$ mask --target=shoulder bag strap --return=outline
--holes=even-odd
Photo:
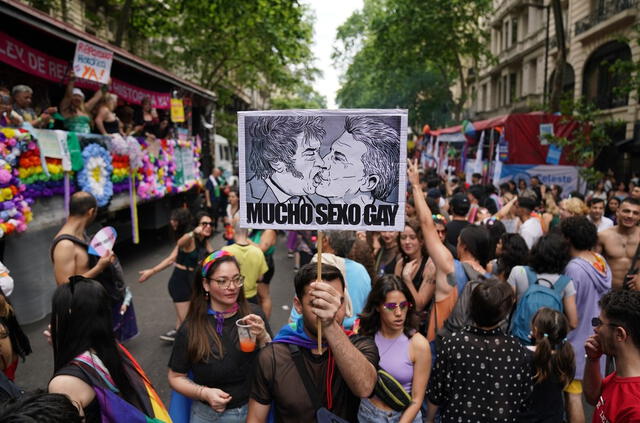
[[[62,234],[54,239],[51,246],[50,250],[50,254],[52,262],[53,262],[53,253],[56,246],[60,241],[64,240],[68,240],[84,248],[88,248],[89,244],[86,242],[80,239],[68,234]]]
[[[315,411],[322,407],[319,394],[304,364],[302,353],[297,345],[291,344],[287,344],[291,353],[291,356],[295,364],[299,374],[302,380],[308,395],[313,405]]]
[[[634,257],[633,257],[631,265],[628,272],[627,271],[628,274],[632,273],[636,270],[636,266],[639,258],[640,258],[640,243],[639,241]]]

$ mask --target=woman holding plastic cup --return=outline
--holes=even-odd
[[[190,422],[196,423],[212,421],[245,422],[247,414],[247,407],[250,391],[250,379],[259,349],[271,341],[270,331],[260,307],[246,301],[242,287],[244,281],[235,257],[227,251],[216,251],[205,259],[197,271],[189,311],[183,324],[178,331],[169,365],[168,377],[170,386],[179,393],[192,399]],[[191,380],[187,375],[191,372]]]

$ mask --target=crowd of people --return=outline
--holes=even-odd
[[[75,86],[76,77],[72,70],[68,75],[64,95],[58,106],[33,107],[33,89],[27,85],[21,84],[10,88],[0,86],[0,126],[21,127],[28,125],[35,128],[48,129],[60,129],[85,134],[92,133],[106,135],[115,134],[160,139],[167,137],[172,127],[168,112],[155,110],[149,97],[143,98],[140,106],[132,106],[118,100],[118,96],[109,91],[109,84],[103,84],[87,101],[85,91]]]
[[[145,282],[167,267],[174,266],[167,286],[176,309],[176,325],[160,338],[174,343],[168,370],[173,421],[219,422],[561,422],[580,423],[586,421],[583,400],[594,406],[593,422],[640,422],[640,226],[640,186],[629,191],[608,178],[583,196],[575,192],[564,198],[560,186],[545,187],[537,177],[503,184],[496,188],[483,185],[478,174],[468,186],[408,162],[405,225],[401,232],[301,231],[250,230],[239,226],[238,194],[215,168],[205,186],[205,209],[193,217],[186,207],[172,211],[169,222],[175,244],[170,254],[155,266],[140,271],[139,282]],[[58,416],[82,414],[87,422],[121,421],[123,410],[157,421],[169,421],[169,414],[145,373],[122,344],[138,333],[132,299],[116,256],[110,251],[101,258],[87,254],[86,228],[95,218],[98,208],[92,195],[79,191],[71,197],[69,218],[52,242],[51,254],[57,283],[48,335],[53,348],[54,372],[47,392],[24,393],[3,391],[11,399],[0,410],[0,421],[20,421],[17,416],[58,408]],[[0,299],[0,354],[5,379],[13,380],[18,360],[31,351],[4,295]],[[270,284],[294,285],[289,322],[277,331],[271,325]],[[285,246],[296,270],[290,281],[275,278],[274,253]],[[104,112],[101,127],[112,120],[111,112]]]

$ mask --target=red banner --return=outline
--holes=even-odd
[[[27,73],[58,83],[64,82],[71,62],[50,56],[38,50],[32,48],[0,31],[0,61]],[[127,102],[133,104],[141,104],[143,97],[149,97],[153,106],[158,109],[169,109],[171,97],[169,93],[163,93],[146,90],[132,85],[112,77],[111,91]],[[98,84],[85,80],[77,80],[75,86],[97,90]]]

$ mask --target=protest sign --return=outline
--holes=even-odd
[[[102,257],[109,251],[113,250],[117,236],[116,230],[112,226],[108,226],[103,228],[95,234],[89,245],[88,252],[90,254]]]
[[[176,99],[172,98],[170,101],[171,105],[170,113],[171,117],[171,121],[177,123],[181,123],[185,121],[184,107],[182,99]]]
[[[406,187],[406,152],[407,110],[289,110],[278,111],[238,112],[240,192],[240,227],[253,228],[327,230],[403,230]]]
[[[76,77],[104,84],[108,83],[110,75],[111,66],[113,58],[113,52],[93,45],[80,40],[77,40],[75,54],[73,64],[73,69]]]

